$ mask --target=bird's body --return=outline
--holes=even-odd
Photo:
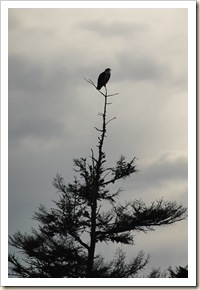
[[[105,87],[107,83],[110,78],[111,73],[110,75],[110,73],[111,69],[107,68],[108,69],[104,69],[106,70],[100,74],[98,78],[97,85],[97,90],[100,90],[104,85]]]

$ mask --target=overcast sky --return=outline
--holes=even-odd
[[[49,207],[53,206],[52,200],[59,199],[51,183],[57,172],[63,175],[67,183],[73,179],[73,158],[89,157],[91,148],[96,149],[98,134],[94,127],[102,124],[98,114],[103,108],[103,97],[85,81],[84,77],[89,78],[96,82],[98,75],[108,67],[112,69],[111,78],[107,87],[109,93],[120,93],[112,98],[112,104],[108,108],[108,118],[117,117],[108,126],[105,148],[108,166],[114,166],[120,155],[126,156],[128,160],[137,156],[137,168],[140,172],[125,181],[117,183],[113,189],[122,188],[121,200],[141,199],[148,204],[163,197],[166,201],[175,201],[187,207],[187,192],[188,188],[187,175],[187,123],[188,119],[187,112],[187,52],[187,9],[9,9],[9,233],[14,234],[17,230],[29,232],[31,227],[36,225],[31,217],[41,203]],[[135,246],[123,247],[127,252],[128,257],[136,256],[140,249],[151,256],[149,267],[159,267],[163,270],[170,266],[187,265],[187,221],[182,221],[172,226],[161,228],[147,234],[135,234]],[[107,257],[112,258],[113,248],[104,244],[97,248]]]

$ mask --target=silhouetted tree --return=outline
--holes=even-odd
[[[176,267],[175,271],[174,269],[173,271],[171,267],[170,267],[166,270],[162,272],[160,269],[161,268],[153,268],[150,273],[144,278],[188,278],[188,266],[183,267],[179,266],[180,267]]]
[[[161,272],[160,268],[153,268],[150,273],[146,276],[143,277],[146,278],[168,278],[166,277],[170,278],[166,275],[168,274],[167,271],[165,271]]]
[[[168,269],[170,273],[170,277],[173,278],[188,278],[188,266],[183,267],[179,266],[180,267],[176,267],[176,270],[172,270],[171,266],[169,269]]]
[[[95,250],[97,243],[106,242],[118,243],[132,245],[134,241],[133,236],[133,231],[144,232],[152,230],[157,226],[169,225],[182,220],[186,218],[186,208],[174,202],[165,201],[162,199],[153,202],[148,206],[140,199],[118,204],[117,199],[121,191],[111,192],[108,187],[119,180],[124,179],[137,172],[135,161],[135,157],[128,161],[122,155],[113,167],[106,166],[106,155],[103,149],[108,123],[114,119],[107,120],[107,114],[108,98],[115,95],[108,95],[105,87],[105,93],[99,92],[103,95],[104,101],[104,106],[103,113],[99,113],[102,118],[102,128],[96,128],[100,135],[98,138],[97,154],[91,149],[90,163],[86,158],[74,159],[74,169],[76,173],[73,182],[66,184],[62,176],[58,174],[54,179],[53,184],[59,194],[59,201],[54,201],[55,207],[47,210],[42,204],[32,217],[39,222],[39,230],[33,230],[31,234],[21,234],[19,231],[9,238],[9,243],[13,246],[21,251],[23,257],[18,257],[14,254],[9,254],[10,269],[12,275],[20,277],[104,277],[136,277],[139,271],[144,268],[150,257],[145,257],[142,251],[128,262],[125,261],[125,254],[122,250],[118,250],[114,258],[111,262],[105,262],[103,256],[96,254]],[[90,83],[95,87],[94,83],[90,80],[86,80]]]

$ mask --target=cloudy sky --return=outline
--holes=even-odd
[[[121,200],[141,199],[148,204],[163,197],[166,201],[175,201],[187,207],[187,192],[188,188],[187,175],[187,120],[187,71],[187,9],[9,9],[9,233],[14,234],[17,230],[29,232],[31,227],[37,224],[31,219],[40,204],[52,207],[52,201],[58,198],[51,182],[57,172],[61,173],[67,182],[72,181],[74,174],[73,169],[73,158],[89,157],[91,148],[96,149],[98,134],[94,127],[102,124],[98,114],[103,108],[103,97],[85,81],[84,77],[96,81],[99,73],[109,66],[113,70],[107,89],[109,93],[120,93],[112,98],[112,104],[108,109],[108,116],[117,118],[109,124],[105,146],[108,166],[113,166],[121,154],[130,159],[137,156],[137,167],[140,172],[131,176],[128,180],[117,183],[113,189],[122,188]],[[170,266],[187,265],[187,221],[182,221],[172,226],[161,228],[147,234],[135,234],[135,246],[125,247],[128,257],[135,256],[140,249],[151,256],[149,267],[159,267],[163,270]],[[104,244],[97,248],[107,257],[112,258],[113,248]]]

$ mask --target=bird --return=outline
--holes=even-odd
[[[110,70],[110,68],[106,68],[108,69],[104,69],[106,70],[100,74],[98,78],[97,85],[97,90],[100,90],[103,86],[105,87],[110,78],[111,73],[110,75],[111,68]]]

